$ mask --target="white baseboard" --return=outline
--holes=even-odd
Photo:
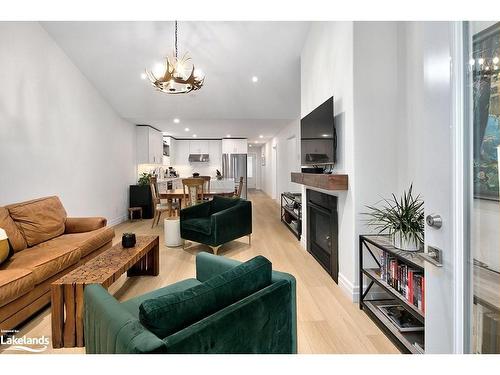
[[[350,280],[341,273],[339,271],[338,278],[338,284],[339,286],[348,297],[354,302],[356,302],[358,297],[358,287],[353,285]]]
[[[126,214],[112,219],[110,219],[108,221],[108,226],[115,226],[119,224],[128,220],[128,216]]]
[[[359,286],[354,284],[346,277],[343,274],[339,273],[338,278],[338,285],[351,300],[355,303],[359,302]],[[388,298],[387,293],[384,292],[375,285],[373,285],[367,297],[370,299],[379,299]],[[368,286],[369,285],[364,285],[364,291]]]

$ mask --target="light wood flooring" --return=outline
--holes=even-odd
[[[397,349],[372,321],[353,303],[314,259],[301,247],[299,242],[280,221],[278,204],[260,191],[253,191],[249,196],[253,204],[253,226],[252,245],[248,246],[248,237],[226,244],[219,249],[219,255],[241,260],[247,260],[257,255],[262,255],[271,260],[274,269],[293,274],[297,280],[298,342],[298,353],[400,353]],[[122,232],[134,232],[138,234],[158,234],[160,238],[160,277],[141,277],[129,278],[122,276],[109,290],[120,300],[127,299],[195,275],[195,255],[201,251],[211,251],[207,246],[195,244],[185,250],[181,248],[167,248],[164,244],[162,225],[151,229],[151,220],[122,223],[115,227],[116,233],[115,242],[120,241]],[[21,328],[19,336],[26,335],[30,337],[51,336],[50,309],[46,308]],[[50,347],[45,353],[85,353],[83,348],[54,350]],[[4,353],[17,353],[13,351],[3,349]]]

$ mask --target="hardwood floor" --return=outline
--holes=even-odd
[[[273,264],[273,269],[287,272],[293,274],[297,280],[298,338],[298,353],[400,353],[397,349],[368,317],[351,301],[322,268],[300,245],[297,240],[279,220],[279,205],[263,193],[256,190],[248,196],[253,203],[253,226],[252,245],[248,246],[248,237],[226,244],[219,249],[219,255],[241,260],[246,260],[258,255],[266,256]],[[201,251],[211,251],[207,246],[195,244],[185,250],[181,248],[167,248],[164,244],[163,229],[161,225],[151,229],[151,220],[122,223],[115,227],[116,233],[115,242],[120,241],[122,232],[134,232],[138,234],[158,234],[160,238],[160,276],[127,278],[124,274],[109,290],[120,300],[124,300],[195,275],[195,255]],[[30,337],[51,336],[50,310],[48,307],[20,329],[19,336],[26,335]],[[85,353],[83,348],[54,350],[50,347],[45,353]],[[5,353],[17,353],[9,350]]]

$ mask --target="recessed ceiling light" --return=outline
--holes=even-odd
[[[142,78],[140,79],[144,79],[143,80],[147,78],[147,77],[146,73],[142,72],[144,73],[141,73],[140,77]]]
[[[184,131],[189,132],[190,129],[186,127],[184,130]]]
[[[196,138],[198,136],[195,134],[193,134],[192,137]]]
[[[329,137],[329,134],[322,134],[322,137]]]
[[[249,146],[250,147],[252,147],[251,143]]]
[[[252,82],[256,83],[257,81],[258,83],[258,77],[257,76],[253,76],[252,78]]]
[[[259,141],[254,141],[255,144],[259,143],[257,142]]]
[[[258,137],[262,139],[263,137],[263,135],[258,135],[260,136]]]
[[[180,123],[180,119],[179,118],[175,118],[174,117],[173,122],[177,124]]]
[[[229,138],[232,136],[229,134],[227,134],[226,137]]]

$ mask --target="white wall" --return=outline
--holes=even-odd
[[[135,130],[133,125],[121,119],[117,115],[39,24],[34,22],[0,22],[0,140],[0,175],[2,179],[0,186],[0,205],[17,202],[48,195],[59,195],[70,216],[103,215],[113,224],[125,217],[128,204],[128,185],[135,181]]]
[[[262,147],[263,153],[266,157],[266,164],[262,169],[263,190],[269,196],[279,201],[282,192],[288,191],[297,192],[301,192],[301,186],[291,182],[291,172],[296,172],[300,171],[300,120],[297,119],[292,121],[282,129],[270,140]],[[289,142],[295,142],[295,152],[289,150]]]
[[[359,283],[357,271],[359,262],[357,254],[360,234],[374,233],[374,229],[366,225],[366,217],[362,213],[367,211],[366,206],[374,204],[394,193],[399,194],[398,178],[399,172],[398,168],[399,152],[397,136],[402,126],[400,119],[401,98],[404,97],[398,77],[398,22],[354,22],[354,77],[354,174],[354,214],[356,219],[354,235],[354,298],[356,298]],[[372,259],[367,256],[365,262]]]
[[[354,206],[355,178],[354,171],[354,143],[353,80],[353,22],[313,22],[301,54],[301,118],[306,115],[330,97],[334,97],[335,124],[338,138],[337,164],[334,170],[338,173],[345,173],[349,175],[349,191],[334,193],[338,198],[339,248],[339,281],[351,294],[355,284],[356,275],[355,269]],[[303,226],[302,247],[306,247],[307,212],[303,209]],[[304,187],[302,191],[304,199],[306,192]]]
[[[399,191],[399,152],[406,150],[398,147],[398,138],[402,127],[401,97],[402,93],[398,73],[399,45],[398,22],[330,22],[326,23],[313,23],[301,56],[302,96],[301,117],[306,115],[333,94],[334,100],[335,124],[338,135],[338,162],[335,168],[335,173],[346,173],[349,177],[349,188],[347,192],[324,192],[338,196],[339,242],[339,284],[355,301],[358,291],[358,236],[374,231],[367,227],[362,212],[366,211],[365,205],[373,204],[392,193]],[[304,229],[307,224],[307,215],[304,211]],[[306,246],[307,240],[304,234],[301,243]]]

